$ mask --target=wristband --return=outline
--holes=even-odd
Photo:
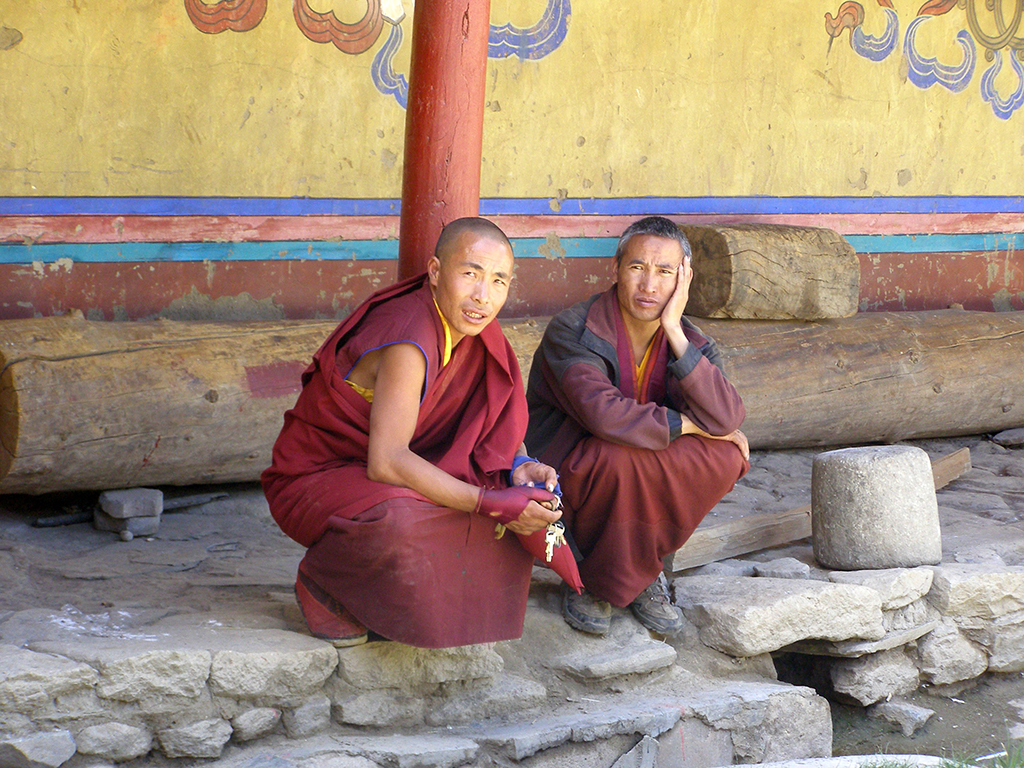
[[[539,463],[537,459],[527,456],[515,456],[513,460],[510,472],[510,476],[523,464],[532,462]]]

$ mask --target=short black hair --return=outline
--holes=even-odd
[[[688,259],[692,257],[692,249],[686,236],[673,221],[661,216],[649,216],[632,223],[620,236],[614,258],[616,266],[620,264],[629,242],[634,236],[643,235],[650,235],[674,240],[679,243],[685,258]]]
[[[498,226],[489,220],[479,217],[464,217],[449,222],[442,230],[435,247],[434,256],[440,261],[453,247],[456,240],[464,233],[469,232],[504,244],[512,251],[512,246],[507,236]]]

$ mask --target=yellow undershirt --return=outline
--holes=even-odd
[[[434,305],[442,324],[444,332],[445,340],[442,358],[442,366],[447,365],[450,360],[452,352],[451,333],[450,328],[445,318],[441,312],[435,300]],[[346,379],[346,383],[358,394],[364,398],[369,403],[373,404],[374,389],[363,387],[355,383],[350,380]]]
[[[646,349],[643,357],[639,364],[634,365],[634,378],[635,392],[639,400],[640,395],[640,388],[646,366],[648,364],[653,346],[654,339],[653,336]]]

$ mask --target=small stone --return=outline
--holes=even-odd
[[[148,517],[159,516],[163,510],[163,492],[157,489],[137,488],[118,490],[110,490],[102,492],[99,497],[100,508],[110,517],[122,519],[138,517]]]
[[[917,689],[920,681],[917,666],[902,650],[891,650],[854,659],[839,659],[831,665],[830,673],[834,689],[839,693],[845,694],[865,706],[872,704],[895,695],[907,694]]]
[[[930,458],[921,448],[903,445],[839,449],[819,454],[814,460],[812,470],[812,538],[814,557],[825,567],[840,570],[903,568],[940,563],[942,554],[938,509]]]
[[[893,700],[880,702],[871,706],[867,710],[869,717],[883,719],[898,726],[906,737],[911,737],[918,730],[936,713],[932,710],[918,706],[901,699],[891,699]]]
[[[131,542],[134,538],[134,534],[129,530],[122,530],[120,533],[120,537],[122,541],[127,542]]]
[[[76,744],[68,730],[49,733],[40,733],[21,738],[12,738],[0,740],[0,765],[4,768],[57,768],[70,759],[76,753]]]
[[[305,738],[326,729],[331,723],[331,703],[328,697],[324,696],[313,699],[296,708],[284,712],[283,719],[285,730],[289,738],[296,739]]]
[[[992,440],[999,445],[1006,447],[1019,447],[1024,446],[1024,428],[1015,428],[1000,432],[993,436]]]
[[[157,533],[159,529],[160,515],[125,518],[124,519],[112,517],[98,508],[93,514],[93,526],[96,530],[117,533],[129,532],[133,536],[151,536]]]
[[[148,753],[152,746],[152,736],[147,730],[116,722],[111,722],[88,727],[80,731],[76,739],[78,751],[83,754],[94,755],[117,762],[122,762],[140,757]]]
[[[162,750],[167,757],[215,758],[220,756],[224,746],[231,737],[232,727],[227,721],[217,718],[202,721],[185,726],[165,729],[157,734]]]
[[[757,563],[754,567],[755,575],[759,577],[794,579],[805,579],[810,577],[810,568],[808,564],[791,557],[786,557],[770,561],[766,563]]]
[[[231,720],[233,731],[233,737],[236,741],[243,742],[252,740],[266,735],[273,731],[281,719],[283,713],[279,709],[264,707],[250,709],[238,715]]]

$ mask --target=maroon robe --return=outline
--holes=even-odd
[[[535,355],[529,383],[530,425],[526,443],[531,454],[558,468],[565,510],[563,519],[584,557],[578,568],[587,591],[621,608],[629,604],[660,574],[664,558],[682,546],[705,515],[749,468],[735,443],[680,433],[682,414],[711,435],[727,435],[739,427],[745,414],[741,399],[718,366],[717,347],[684,318],[682,324],[690,345],[682,359],[675,359],[661,331],[656,334],[639,393],[634,385],[634,359],[614,288],[564,311],[552,320]]]
[[[533,559],[512,536],[497,541],[493,519],[440,507],[413,490],[367,479],[366,469],[371,405],[344,380],[365,353],[395,343],[415,343],[426,357],[427,371],[417,424],[409,447],[417,454],[464,482],[487,488],[506,488],[506,473],[526,431],[527,412],[518,363],[497,322],[492,322],[477,337],[467,336],[454,348],[449,364],[442,366],[444,330],[424,275],[376,293],[339,326],[319,350],[303,376],[303,389],[274,446],[272,465],[261,477],[272,515],[287,535],[309,548],[299,568],[371,630],[387,638],[422,647],[443,647],[517,638],[521,633]]]

